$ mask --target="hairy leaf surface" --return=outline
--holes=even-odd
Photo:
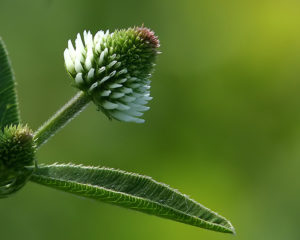
[[[19,123],[19,114],[18,105],[15,87],[15,82],[13,73],[12,69],[7,53],[4,43],[0,36],[0,130],[2,130],[4,126],[8,125],[13,124],[15,125]]]
[[[98,200],[150,214],[188,224],[216,231],[230,233],[234,233],[234,229],[230,222],[223,217],[205,207],[176,190],[171,188],[167,185],[158,182],[149,177],[108,168],[102,167],[86,167],[81,165],[63,164],[56,164],[52,165],[43,165],[38,167],[33,174],[31,178],[32,181],[51,187],[78,195]]]

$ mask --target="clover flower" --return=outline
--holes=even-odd
[[[67,70],[73,79],[74,86],[90,95],[93,101],[98,107],[98,109],[105,113],[108,117],[127,122],[143,123],[145,121],[140,118],[149,108],[147,104],[152,98],[150,95],[150,78],[154,68],[156,56],[161,52],[158,51],[159,41],[152,31],[143,26],[126,29],[116,31],[112,33],[100,31],[93,36],[90,32],[84,31],[83,36],[84,42],[78,33],[74,48],[70,39],[68,42],[68,47],[64,53],[65,65]]]

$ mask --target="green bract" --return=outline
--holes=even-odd
[[[31,168],[27,168],[34,166],[34,161],[35,149],[33,140],[32,131],[26,126],[22,126],[20,125],[16,126],[10,125],[12,126],[5,127],[3,131],[0,131],[0,197],[6,197],[11,194],[23,187],[32,172]]]
[[[109,118],[113,118],[121,121],[142,123],[145,120],[139,118],[149,107],[145,106],[152,98],[149,91],[150,87],[150,78],[153,70],[155,59],[158,53],[159,41],[152,31],[144,27],[137,27],[124,30],[118,30],[112,33],[100,31],[93,37],[91,33],[84,31],[83,37],[84,43],[78,33],[74,48],[70,40],[64,54],[66,68],[74,80],[74,85],[79,89],[87,93],[91,96],[93,101]]]

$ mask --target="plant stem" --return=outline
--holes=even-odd
[[[50,136],[51,137],[58,131],[62,128],[74,118],[86,107],[91,100],[90,96],[81,91],[80,91],[67,103],[58,111],[46,122],[34,133],[34,140],[36,144],[36,148],[38,148],[49,140]]]

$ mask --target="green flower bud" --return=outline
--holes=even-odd
[[[0,130],[0,198],[6,197],[22,188],[25,184],[31,174],[33,170],[34,162],[35,149],[32,132],[27,126],[17,125],[19,126],[8,126],[3,129],[3,131]]]
[[[84,43],[78,33],[74,48],[71,41],[68,42],[68,48],[64,51],[65,66],[74,81],[74,86],[90,95],[93,101],[98,107],[103,112],[110,118],[113,118],[121,121],[142,123],[145,120],[139,118],[144,114],[142,113],[150,108],[145,105],[153,98],[150,95],[150,78],[153,71],[154,63],[158,52],[159,41],[152,31],[142,26],[122,30],[118,30],[112,33],[100,31],[93,37],[91,33],[84,31],[83,37]]]

